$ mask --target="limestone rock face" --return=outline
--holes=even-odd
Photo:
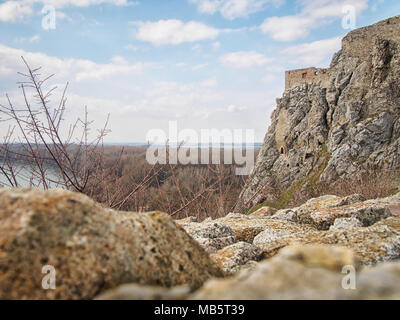
[[[297,222],[297,212],[296,210],[288,209],[282,209],[284,210],[279,210],[277,213],[272,216],[272,219],[283,220],[285,220],[293,222]]]
[[[228,226],[232,229],[235,234],[238,241],[242,241],[251,243],[256,236],[263,231],[266,226],[270,223],[269,219],[257,217],[238,214],[229,214],[228,216],[215,220],[217,222]]]
[[[192,299],[209,300],[215,299],[230,300],[243,300],[252,299],[256,300],[309,299],[315,300],[324,299],[400,299],[400,262],[396,262],[385,264],[359,271],[355,257],[351,250],[334,246],[295,246],[285,248],[276,256],[259,264],[251,271],[244,270],[232,278],[218,280],[214,279],[210,280],[199,290],[189,297]],[[348,283],[346,278],[347,272],[341,273],[348,268],[356,272],[355,289],[353,290],[345,285]]]
[[[268,243],[273,243],[280,240],[283,244],[284,239],[288,239],[295,238],[299,235],[300,236],[306,234],[314,234],[319,231],[312,227],[313,226],[303,224],[303,225],[287,221],[277,220],[273,219],[269,219],[265,224],[264,230],[255,237],[252,244],[258,245],[262,245]]]
[[[360,205],[356,206],[348,206],[339,208],[331,209],[327,209],[315,212],[310,215],[310,219],[312,220],[312,224],[320,229],[324,230],[329,228],[338,218],[353,218],[359,220],[362,226],[367,227],[383,219],[387,218],[391,216],[391,212],[387,207],[383,206]]]
[[[330,226],[329,230],[335,230],[347,228],[352,227],[361,227],[363,226],[361,222],[358,218],[350,217],[352,218],[337,218],[334,222],[334,224]]]
[[[259,217],[268,217],[273,215],[276,214],[277,210],[271,207],[266,206],[264,207],[263,207],[250,214],[250,216]]]
[[[223,249],[211,255],[211,257],[221,269],[228,275],[233,274],[240,270],[242,266],[246,266],[250,261],[257,261],[261,260],[263,256],[263,252],[256,246],[245,242],[238,242]]]
[[[217,251],[236,242],[236,236],[232,229],[227,225],[211,221],[210,222],[206,222],[200,223],[194,222],[181,224],[185,231],[195,239],[208,253],[212,253]]]
[[[105,209],[85,196],[62,190],[45,191],[21,189],[0,189],[0,299],[91,299],[106,289],[126,283],[134,283],[167,287],[183,285],[198,287],[211,276],[222,276],[221,272],[211,260],[203,248],[168,216],[160,212],[144,213],[126,213]],[[56,273],[56,290],[46,290],[42,289],[42,268],[47,265],[54,266]]]
[[[330,67],[327,71],[328,81],[296,86],[286,90],[281,98],[277,100],[277,106],[271,117],[271,124],[257,159],[256,165],[248,184],[242,192],[241,199],[235,211],[243,212],[260,202],[274,200],[274,196],[267,190],[279,184],[283,189],[300,188],[319,181],[330,183],[342,178],[350,178],[371,168],[387,170],[400,169],[400,15],[371,26],[352,31],[342,40],[342,49],[334,55]]]
[[[342,207],[346,205],[350,205],[359,203],[365,200],[363,196],[355,194],[345,197],[340,197],[332,195],[327,195],[316,198],[311,199],[306,202],[299,207],[291,210],[297,212],[297,218],[298,222],[303,223],[313,223],[313,220],[311,218],[311,214],[320,211],[332,209]]]
[[[268,237],[258,239],[256,245],[265,252],[273,252],[291,244],[317,244],[338,245],[352,249],[360,261],[364,265],[370,265],[385,261],[395,260],[400,258],[400,233],[396,231],[392,228],[386,225],[376,225],[366,228],[349,228],[327,231],[318,231],[306,233],[287,234],[280,237]]]

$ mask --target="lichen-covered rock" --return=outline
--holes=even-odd
[[[299,224],[287,221],[271,219],[269,219],[264,226],[264,230],[255,237],[253,241],[253,244],[261,246],[267,245],[278,241],[283,243],[284,239],[291,239],[296,238],[297,235],[310,234],[318,231],[311,226]]]
[[[349,249],[327,246],[296,246],[283,249],[279,255],[268,260],[259,263],[253,270],[241,272],[232,278],[218,280],[214,279],[210,280],[199,290],[189,297],[192,299],[207,300],[219,299],[224,300],[257,300],[308,299],[312,300],[327,299],[400,299],[400,262],[380,265],[374,268],[360,271],[357,268],[357,261],[353,253]],[[346,286],[347,270],[342,267],[353,267],[355,272],[355,291]]]
[[[187,298],[191,292],[191,288],[186,286],[178,287],[168,288],[152,286],[144,286],[136,284],[125,284],[113,289],[107,291],[95,298],[95,300],[183,300]]]
[[[394,217],[391,217],[387,219],[381,221],[375,224],[375,226],[387,226],[394,230],[395,231],[399,233],[400,233],[400,217],[396,217],[398,216]]]
[[[273,215],[277,212],[277,209],[271,207],[265,206],[264,206],[254,212],[250,214],[249,215],[249,216],[260,217],[269,217]]]
[[[309,218],[312,225],[319,229],[323,230],[327,230],[330,226],[334,224],[335,220],[339,218],[354,218],[360,221],[362,226],[366,227],[370,226],[379,221],[387,218],[391,216],[391,212],[387,207],[361,203],[360,204],[352,205],[341,207],[318,210],[310,214]]]
[[[316,231],[310,232],[289,234],[281,238],[277,238],[273,241],[257,242],[257,246],[265,252],[277,252],[282,248],[291,244],[322,244],[343,246],[353,250],[362,265],[368,265],[375,264],[379,262],[388,261],[400,258],[400,233],[388,226],[383,224],[367,227],[342,229],[327,231]]]
[[[357,227],[363,227],[363,225],[361,221],[357,218],[355,217],[352,217],[348,218],[339,218],[335,219],[334,224],[330,226],[329,230],[334,230],[350,228]]]
[[[400,206],[400,193],[397,193],[397,194],[385,198],[373,199],[368,200],[363,203],[374,205],[381,205],[386,206],[390,208],[391,206],[396,207]]]
[[[271,219],[267,218],[263,218],[250,216],[239,214],[232,215],[231,214],[225,217],[214,221],[228,226],[233,230],[233,231],[236,236],[237,241],[242,241],[252,243],[254,237],[263,231],[265,227],[269,224]]]
[[[338,208],[342,208],[343,206],[347,206],[359,203],[365,200],[363,196],[355,194],[345,197],[340,197],[332,195],[327,195],[316,198],[311,199],[299,207],[291,210],[295,210],[297,214],[296,216],[298,222],[303,223],[316,224],[314,220],[312,219],[311,214],[320,211],[329,213],[329,209]],[[340,211],[341,209],[336,210]]]
[[[208,253],[212,253],[217,251],[236,242],[237,240],[235,234],[229,226],[224,224],[213,221],[207,221],[200,223],[191,223],[183,224],[182,226],[188,234],[192,236]]]
[[[211,276],[218,276],[222,274],[203,249],[167,215],[159,212],[146,213],[118,212],[104,208],[83,195],[62,190],[45,191],[22,189],[0,189],[0,299],[90,299],[107,289],[126,283],[136,283],[144,285],[155,285],[168,287],[182,285],[198,287]],[[42,290],[42,268],[46,265],[54,266],[56,273],[56,290]]]
[[[223,249],[210,256],[216,263],[227,275],[231,275],[235,273],[239,270],[250,261],[258,261],[262,259],[263,255],[262,251],[258,247],[253,245],[246,242],[238,242]],[[250,268],[250,265],[246,266]]]
[[[297,222],[297,212],[295,208],[293,209],[284,209],[280,210],[275,214],[272,217],[272,219],[283,220],[285,220],[293,222]]]

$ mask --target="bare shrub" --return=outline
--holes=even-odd
[[[235,175],[235,165],[149,165],[145,158],[146,148],[119,147],[104,145],[104,139],[109,132],[107,118],[103,127],[93,133],[86,108],[84,115],[70,124],[65,121],[67,83],[62,93],[61,99],[55,106],[51,105],[50,98],[57,88],[47,86],[47,82],[53,76],[41,77],[41,68],[32,69],[22,56],[27,72],[19,74],[25,79],[19,83],[24,104],[16,106],[6,94],[7,105],[0,105],[1,122],[9,128],[0,146],[0,174],[4,176],[8,186],[15,187],[60,188],[80,192],[109,207],[121,210],[147,211],[152,210],[163,210],[175,218],[195,216],[201,219],[208,217],[217,217],[225,215],[232,209],[244,183],[243,178]]]

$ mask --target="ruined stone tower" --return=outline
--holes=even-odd
[[[329,69],[325,69],[319,68],[311,67],[309,68],[285,71],[285,91],[296,86],[306,84],[319,83],[323,87],[327,87],[327,82],[329,78],[329,72],[328,74]]]

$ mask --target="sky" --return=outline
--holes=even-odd
[[[100,127],[110,114],[108,143],[145,142],[149,131],[153,129],[168,131],[170,121],[176,121],[179,130],[192,129],[199,133],[203,129],[253,129],[257,143],[262,141],[270,123],[270,116],[284,90],[284,71],[311,66],[327,68],[334,53],[340,49],[341,39],[352,29],[368,25],[400,13],[400,0],[151,0],[0,0],[0,103],[4,104],[6,92],[16,105],[23,102],[17,82],[22,80],[18,72],[25,72],[22,55],[32,67],[41,67],[42,75],[55,74],[48,82],[49,87],[58,86],[50,101],[56,106],[64,84],[69,81],[66,122],[83,115],[86,106],[94,127]],[[0,123],[0,136],[4,135],[8,125]]]

